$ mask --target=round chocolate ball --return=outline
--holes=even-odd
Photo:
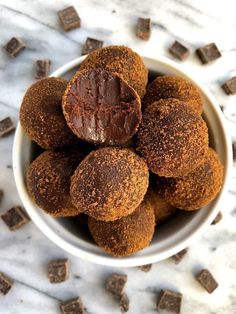
[[[144,200],[133,213],[127,216],[117,220],[108,222],[95,220],[94,218],[89,217],[88,223],[89,229],[93,238],[98,245],[99,246],[108,253],[114,256],[118,257],[122,257],[130,255],[135,253],[149,245],[154,233],[155,223],[155,218],[153,208],[147,200]]]
[[[183,176],[200,165],[208,149],[208,132],[206,124],[202,118],[186,105],[182,102],[176,99],[169,98],[158,101],[147,107],[143,114],[143,118],[136,138],[136,150],[145,160],[150,170],[160,176],[171,177],[178,177]]]
[[[121,148],[101,148],[90,153],[80,164],[76,170],[71,180],[71,197],[73,205],[80,211],[98,220],[110,221],[115,220],[132,213],[139,205],[142,201],[148,186],[148,169],[144,161],[137,155],[129,149]]]
[[[61,103],[62,101],[62,96],[65,91],[67,85],[67,81],[61,78],[50,77],[52,78],[45,78],[34,83],[27,91],[23,99],[20,110],[20,122],[22,127],[28,136],[40,146],[45,149],[49,149],[60,148],[75,143],[76,138],[67,125],[63,115]]]
[[[182,209],[188,211],[196,210],[209,204],[216,197],[220,190],[223,182],[223,166],[217,154],[213,149],[209,148],[203,163],[193,171],[186,175],[180,178],[157,178],[157,192],[168,202],[177,208]]]
[[[94,69],[90,70],[82,71],[77,72],[68,85],[65,93],[63,97],[63,110],[67,123],[73,132],[81,139],[94,144],[117,145],[127,143],[136,132],[141,121],[141,107],[140,98],[133,88],[128,85],[122,78],[115,74],[102,69]]]
[[[124,46],[108,46],[94,51],[90,53],[80,66],[80,70],[87,69],[102,68],[119,75],[131,86],[135,89],[141,98],[145,95],[146,88],[148,77],[148,71],[142,60],[140,56],[129,48]]]
[[[70,194],[70,179],[76,168],[85,155],[79,152],[61,152],[45,151],[32,162],[29,167],[27,173],[27,188],[29,193],[37,205],[50,215],[57,217],[74,216],[79,214],[81,212],[71,203]]]
[[[187,80],[181,77],[177,76],[158,76],[155,80],[148,85],[147,91],[143,99],[142,103],[144,108],[161,99],[172,98],[178,99],[183,102],[191,108],[198,114],[202,114],[203,109],[203,105],[200,92],[194,84]]]

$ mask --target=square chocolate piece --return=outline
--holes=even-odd
[[[37,60],[36,63],[36,71],[35,75],[37,79],[41,79],[45,77],[48,77],[50,70],[51,64],[51,60],[49,59],[45,59],[43,60]]]
[[[4,194],[3,190],[0,190],[0,205],[1,203],[1,202],[3,198]]]
[[[148,40],[150,38],[151,32],[151,19],[149,18],[138,18],[137,26],[136,31],[136,36],[143,40]]]
[[[112,294],[112,295],[117,296],[121,296],[123,292],[125,284],[126,284],[127,280],[127,275],[112,274],[107,280],[106,283],[106,290]]]
[[[97,49],[102,48],[103,44],[103,41],[88,37],[85,42],[82,48],[81,55],[85,55],[88,54]]]
[[[211,43],[207,45],[196,50],[196,53],[202,63],[203,64],[207,64],[221,57],[221,54],[217,47],[215,43]]]
[[[138,267],[141,271],[145,272],[149,272],[151,270],[152,266],[152,264],[145,264],[147,265],[143,265]]]
[[[6,295],[8,293],[12,286],[14,282],[13,280],[4,274],[5,273],[0,272],[0,293],[3,293],[1,294]]]
[[[218,284],[212,275],[209,270],[205,269],[203,269],[196,277],[196,278],[198,281],[205,289],[208,293],[212,293],[218,286]]]
[[[68,31],[73,29],[80,28],[81,24],[81,21],[79,16],[77,12],[73,6],[71,6],[59,11],[58,10],[58,15],[65,31]]]
[[[176,58],[182,61],[186,60],[187,58],[190,54],[190,50],[182,44],[180,42],[176,41],[175,41],[169,49],[169,52]]]
[[[233,160],[236,161],[236,142],[233,142],[232,146],[233,154]]]
[[[185,249],[184,249],[172,256],[172,258],[175,262],[176,264],[180,263],[186,254],[187,254],[188,250],[186,247]]]
[[[51,283],[59,283],[63,282],[67,280],[69,276],[69,266],[68,259],[57,259],[49,262],[48,267],[48,277]]]
[[[60,307],[61,311],[62,314],[87,314],[87,310],[85,309],[83,305],[80,297],[79,297],[72,299],[65,302],[61,303]]]
[[[30,218],[29,217],[22,207],[18,206],[15,206],[2,215],[1,216],[2,219],[9,228],[12,231],[16,230],[23,226],[24,225],[29,222]]]
[[[223,89],[227,95],[232,95],[236,94],[236,77],[234,77],[225,82],[222,86]]]
[[[127,295],[127,294],[124,293],[124,295],[123,293],[120,299],[120,307],[121,313],[124,313],[129,311],[129,299]]]
[[[0,137],[2,137],[10,133],[14,130],[15,130],[15,127],[10,117],[8,117],[0,121]]]
[[[164,310],[177,314],[179,314],[181,310],[182,296],[182,294],[180,293],[174,292],[170,290],[161,290],[157,304],[157,309],[160,310]]]
[[[214,225],[218,223],[222,220],[223,217],[221,212],[219,212],[216,216],[214,220],[213,220],[211,224]]]
[[[25,49],[26,45],[20,38],[14,37],[10,39],[4,47],[7,53],[12,57],[16,57],[21,51]]]

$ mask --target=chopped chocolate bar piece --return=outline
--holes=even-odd
[[[84,307],[80,297],[76,297],[78,298],[71,299],[65,302],[61,303],[60,307],[62,314],[87,314],[87,310]]]
[[[181,310],[182,294],[168,290],[161,290],[157,304],[158,311],[159,310],[165,310],[174,313],[179,314]]]
[[[3,198],[4,194],[3,190],[0,190],[0,205],[1,203],[1,202]]]
[[[190,53],[190,50],[179,42],[177,41],[175,41],[169,49],[169,52],[176,58],[182,61],[186,60]]]
[[[95,50],[99,48],[102,48],[103,44],[103,41],[92,38],[90,38],[88,37],[85,42],[82,48],[82,50],[81,55],[85,55],[90,53]]]
[[[136,36],[140,38],[140,39],[147,40],[150,38],[151,32],[151,19],[149,18],[138,18],[136,33]]]
[[[4,136],[8,134],[14,130],[15,128],[15,127],[10,117],[8,117],[0,121],[0,137]]]
[[[188,249],[186,248],[182,250],[176,254],[172,256],[172,258],[175,262],[176,264],[180,263],[188,251]]]
[[[16,57],[24,48],[25,50],[26,44],[19,38],[14,37],[10,39],[4,47],[6,51],[11,57]]]
[[[120,307],[121,313],[124,313],[129,311],[129,299],[126,293],[123,293],[120,299]]]
[[[221,57],[221,54],[217,47],[215,43],[211,43],[207,45],[196,50],[196,53],[202,63],[203,64],[207,64]]]
[[[57,259],[50,261],[50,262],[48,266],[48,276],[51,283],[59,283],[63,282],[67,280],[69,276],[69,270],[68,259]]]
[[[4,274],[5,273],[0,272],[0,293],[3,293],[1,294],[6,295],[8,293],[12,286],[14,282],[13,280]]]
[[[221,212],[219,212],[216,216],[214,220],[213,220],[211,224],[214,225],[218,223],[220,222],[218,221],[221,221],[223,217]]]
[[[36,63],[36,71],[35,75],[37,79],[41,79],[45,77],[48,77],[50,71],[51,61],[50,59],[46,59],[42,60],[37,60]]]
[[[141,271],[145,272],[149,272],[151,270],[152,266],[152,264],[145,264],[147,265],[142,265],[138,267]]]
[[[124,287],[127,281],[127,275],[112,274],[107,280],[106,285],[106,290],[112,294],[112,295],[117,296],[121,296],[123,292]]]
[[[76,28],[80,28],[81,24],[81,21],[79,16],[77,12],[73,6],[71,6],[59,11],[58,10],[58,15],[61,21],[63,27],[65,31],[68,31]]]
[[[6,212],[5,214],[1,215],[2,220],[4,221],[9,228],[9,229],[13,231],[18,229],[28,222],[29,222],[30,218],[29,217],[22,207],[18,206],[15,206]]]
[[[225,82],[222,86],[223,89],[227,95],[231,95],[236,94],[236,76],[232,78]]]
[[[212,275],[209,270],[205,269],[203,269],[196,277],[196,278],[202,286],[206,289],[208,293],[212,293],[218,286],[218,284]]]
[[[236,161],[236,142],[233,142],[232,146],[233,152],[233,160]]]

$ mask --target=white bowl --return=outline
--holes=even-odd
[[[208,206],[198,211],[188,213],[184,212],[178,214],[176,218],[159,227],[149,247],[146,248],[134,255],[122,258],[116,258],[107,254],[95,244],[83,233],[77,228],[71,219],[65,218],[56,219],[48,215],[33,202],[27,191],[25,182],[26,170],[30,162],[31,154],[31,142],[19,124],[16,131],[13,150],[13,166],[15,179],[18,191],[22,201],[28,213],[34,222],[43,233],[53,242],[66,251],[85,260],[99,264],[120,267],[138,266],[155,262],[165,259],[171,256],[186,247],[189,246],[193,239],[202,234],[207,229],[219,210],[223,208],[222,203],[227,190],[229,178],[229,174],[232,163],[231,143],[226,131],[224,124],[224,118],[215,99],[202,84],[198,82],[184,71],[174,62],[162,57],[156,59],[144,58],[143,59],[146,65],[150,70],[165,74],[178,75],[186,78],[195,83],[201,91],[204,103],[204,118],[208,125],[211,145],[218,153],[224,166],[224,182],[221,191],[216,199]],[[80,57],[68,63],[60,68],[51,75],[56,77],[61,76],[69,78],[85,57]]]

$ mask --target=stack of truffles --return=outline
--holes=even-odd
[[[175,219],[174,213],[178,210],[189,211],[197,210],[210,203],[220,191],[223,179],[223,167],[216,152],[208,144],[208,128],[201,116],[203,107],[200,93],[194,85],[181,77],[171,76],[158,76],[148,86],[148,71],[139,55],[125,46],[110,46],[105,48],[98,49],[89,54],[69,82],[61,78],[45,78],[33,84],[26,92],[20,110],[20,122],[26,134],[45,151],[30,163],[27,173],[27,185],[28,191],[35,203],[49,214],[55,217],[77,216],[82,213],[88,215],[88,226],[95,243],[110,254],[119,257],[130,255],[148,246],[153,237],[155,227],[169,219]]]

